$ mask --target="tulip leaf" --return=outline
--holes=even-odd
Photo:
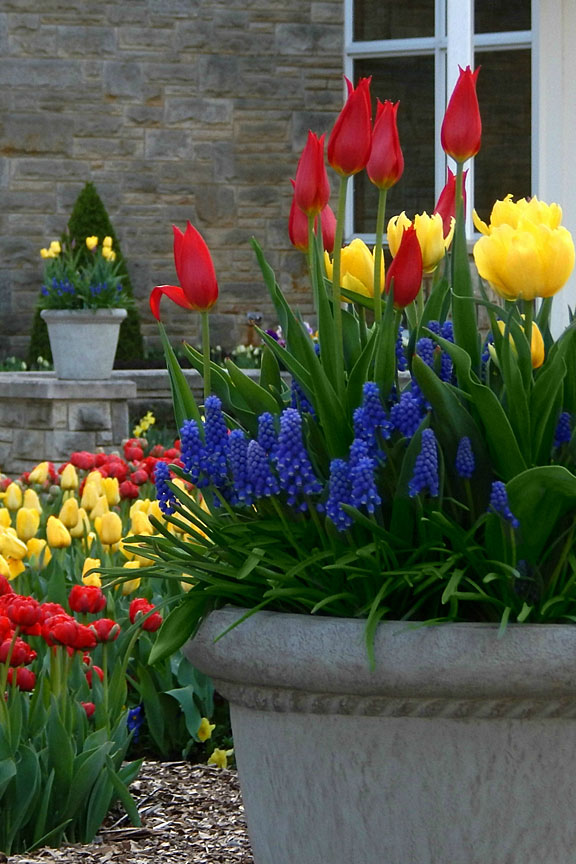
[[[265,345],[262,352],[260,375],[260,386],[269,392],[280,394],[283,389],[283,384],[281,376],[279,364],[276,355]]]
[[[187,380],[169,341],[164,326],[158,321],[161,339],[165,355],[171,389],[176,425],[176,429],[180,429],[186,420],[192,418],[200,425],[201,420],[199,410]]]
[[[252,411],[258,415],[264,412],[277,413],[279,408],[277,401],[272,395],[255,381],[238,368],[229,358],[226,358],[226,365],[232,383],[243,399]]]
[[[450,301],[449,281],[446,277],[442,277],[439,281],[435,283],[426,302],[420,323],[421,326],[425,326],[428,322],[436,320],[442,322],[446,319]]]
[[[452,248],[452,316],[456,341],[469,356],[471,369],[478,374],[480,369],[480,352],[477,317],[464,221],[463,219],[456,219]],[[468,375],[460,366],[460,373],[467,379]]]
[[[511,509],[520,522],[521,553],[532,563],[538,563],[547,545],[553,537],[562,516],[576,508],[576,477],[562,465],[533,467],[519,474],[507,483],[507,490]]]
[[[164,620],[153,644],[148,661],[151,666],[173,655],[194,633],[209,607],[210,600],[202,593],[191,593],[187,594],[179,605],[174,608]]]
[[[532,437],[532,446],[533,462],[537,464],[548,461],[553,447],[556,428],[562,405],[562,394],[564,382],[567,376],[567,368],[565,360],[560,353],[556,352],[550,362],[546,363],[534,385],[531,397],[530,409],[533,420]]]
[[[496,349],[500,368],[505,386],[505,401],[509,420],[525,460],[529,465],[531,449],[531,428],[527,397],[522,376],[520,372],[518,359],[514,355],[509,332],[507,327],[503,337]]]
[[[471,370],[471,359],[467,352],[459,346],[444,339],[427,330],[428,335],[440,344],[451,356],[457,371],[462,390],[467,393],[473,403],[486,435],[486,441],[496,471],[505,481],[525,470],[527,466],[519,447],[508,417],[497,395],[488,387],[480,383],[477,377]]]

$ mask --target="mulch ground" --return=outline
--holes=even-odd
[[[146,761],[131,788],[142,820],[142,828],[134,828],[120,811],[111,813],[99,834],[90,845],[73,844],[56,849],[45,847],[27,855],[0,856],[0,862],[12,864],[63,864],[104,864],[109,861],[127,864],[253,864],[250,843],[247,835],[240,790],[236,772],[205,765],[192,765],[186,762],[158,762]]]

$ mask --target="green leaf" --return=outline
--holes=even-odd
[[[7,786],[16,773],[16,762],[11,758],[0,760],[0,799]]]
[[[522,472],[508,482],[507,489],[511,510],[520,521],[521,529],[521,544],[522,552],[529,561],[537,564],[549,541],[554,538],[554,532],[561,517],[576,508],[576,477],[563,466],[538,466]]]
[[[260,386],[269,392],[273,392],[282,393],[283,385],[278,361],[274,353],[266,346],[264,346],[262,354],[260,373]]]
[[[271,394],[238,368],[229,358],[226,358],[226,365],[230,376],[231,382],[253,412],[258,415],[264,412],[277,413],[279,409],[277,401]]]
[[[179,704],[185,718],[186,727],[191,737],[196,738],[202,717],[194,699],[194,689],[192,685],[188,685],[183,687],[173,689],[166,691],[167,695],[173,697]]]
[[[110,781],[116,795],[122,804],[133,826],[139,827],[142,824],[136,804],[127,786],[123,781],[119,773],[115,769],[111,760],[108,756],[106,763],[106,767]],[[138,767],[142,764],[140,760]]]
[[[452,246],[452,311],[455,339],[469,357],[472,370],[477,374],[480,369],[480,350],[476,309],[466,237],[464,219],[457,217]],[[458,368],[459,384],[463,386],[460,380],[460,376],[469,377],[461,363]]]
[[[179,605],[175,607],[165,619],[158,632],[149,657],[149,664],[153,665],[171,656],[193,635],[210,606],[210,599],[202,592],[191,591],[187,594]]]
[[[176,424],[176,428],[180,429],[185,420],[192,418],[200,425],[201,419],[199,410],[185,375],[182,370],[168,338],[164,326],[158,321],[161,340],[165,354],[169,376]]]

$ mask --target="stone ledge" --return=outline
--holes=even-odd
[[[58,380],[53,372],[2,372],[0,376],[0,399],[23,399],[80,400],[84,401],[101,400],[128,400],[136,397],[137,391],[137,385],[129,376],[102,380]]]

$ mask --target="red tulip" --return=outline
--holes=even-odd
[[[161,297],[165,295],[179,306],[198,311],[208,311],[218,299],[218,286],[211,256],[208,247],[200,234],[188,220],[185,234],[173,225],[174,239],[174,255],[176,271],[181,286],[164,285],[155,287],[150,294],[150,307],[155,319],[160,320],[159,309]]]
[[[373,132],[371,153],[366,168],[369,178],[374,185],[381,189],[389,189],[399,181],[404,169],[404,159],[400,145],[397,124],[397,114],[399,102],[394,104],[388,100],[383,103],[377,99],[377,113]]]
[[[135,598],[131,603],[129,607],[129,617],[132,624],[139,622],[144,630],[151,632],[158,630],[161,625],[163,620],[161,615],[157,612],[148,615],[155,607],[144,598]]]
[[[9,582],[5,576],[0,575],[0,596],[8,594],[14,593],[12,588]]]
[[[101,589],[96,586],[76,585],[70,590],[68,600],[71,611],[83,613],[97,613],[103,610],[106,605],[106,598]]]
[[[293,246],[303,252],[307,252],[308,248],[308,218],[304,212],[297,206],[295,196],[292,202],[289,218],[288,227],[289,239]],[[322,229],[323,247],[327,252],[332,253],[334,245],[334,241],[336,222],[336,218],[329,204],[327,204],[321,212],[320,217]],[[318,217],[316,217],[314,224],[314,230],[317,231]],[[294,186],[294,181],[290,181]]]
[[[9,657],[9,665],[14,667],[29,664],[36,658],[37,654],[26,642],[19,637],[13,641],[11,637],[6,639],[0,645],[0,664],[7,662]]]
[[[92,702],[88,702],[82,701],[81,704],[84,709],[86,713],[87,718],[91,718],[95,712],[95,704]]]
[[[439,197],[435,208],[433,212],[441,215],[443,223],[443,234],[446,239],[451,229],[452,218],[455,218],[456,176],[448,167],[448,179]],[[466,213],[466,193],[465,184],[468,171],[463,171],[463,185],[464,213]]]
[[[341,111],[335,123],[329,139],[327,151],[328,162],[337,173],[343,176],[349,176],[355,174],[364,169],[369,159],[372,145],[372,117],[369,86],[372,78],[362,78],[355,90],[347,78],[348,98]]]
[[[98,642],[108,642],[116,640],[118,638],[121,629],[118,623],[111,619],[105,618],[101,618],[93,622],[89,625],[89,629],[93,632]]]
[[[330,188],[324,161],[324,134],[319,139],[313,132],[309,131],[307,141],[298,163],[294,185],[294,201],[297,207],[307,215],[316,215],[324,209],[330,197]]]
[[[463,162],[477,154],[481,145],[481,138],[482,126],[476,90],[476,82],[480,66],[473,73],[468,65],[465,70],[459,67],[459,77],[448,104],[441,128],[441,143],[445,152],[457,162]]]
[[[387,294],[392,286],[394,298],[394,306],[403,308],[411,303],[417,296],[421,286],[423,269],[421,249],[414,224],[411,224],[404,232],[397,252],[386,274],[385,290]]]
[[[30,669],[23,667],[19,667],[15,670],[16,674],[16,686],[22,691],[29,692],[33,690],[36,682],[36,674]],[[8,671],[7,680],[8,684],[12,684],[14,670],[11,667]]]

